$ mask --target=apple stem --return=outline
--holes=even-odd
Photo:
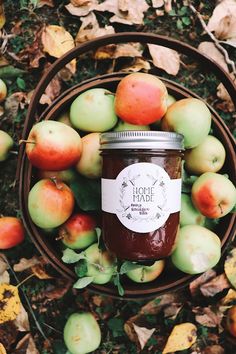
[[[26,140],[22,139],[19,141],[19,145],[23,143],[37,144],[36,143],[35,141]]]
[[[33,273],[31,274],[19,283],[18,283],[16,287],[18,288],[31,278],[35,276],[35,274]]]
[[[223,214],[223,210],[221,204],[217,205],[219,206],[221,214]]]
[[[105,95],[110,95],[115,96],[115,93],[111,92],[104,92]]]
[[[60,190],[61,188],[62,190],[62,186],[59,186],[58,181],[56,177],[50,177],[50,180],[55,184],[56,188]]]

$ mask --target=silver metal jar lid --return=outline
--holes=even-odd
[[[182,134],[172,132],[156,131],[124,131],[120,132],[110,132],[102,133],[100,137],[100,146],[101,150],[110,149],[156,149],[179,150],[184,150],[184,138]]]

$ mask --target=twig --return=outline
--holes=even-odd
[[[236,74],[236,67],[234,61],[232,61],[229,57],[227,50],[221,46],[220,42],[217,39],[208,29],[206,24],[202,17],[202,16],[190,2],[189,3],[189,7],[192,11],[198,18],[203,28],[209,36],[213,41],[215,45],[220,51],[224,56],[226,62],[231,68],[233,73]]]

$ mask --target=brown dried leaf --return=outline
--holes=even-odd
[[[33,339],[30,333],[28,333],[19,341],[14,352],[14,354],[21,354],[23,350],[25,353],[26,354],[40,354],[36,347]]]
[[[165,71],[170,74],[175,76],[178,72],[180,67],[180,58],[178,53],[174,50],[161,46],[152,44],[148,44],[149,51],[151,56],[153,60],[153,64],[157,67]]]
[[[90,14],[85,17],[81,18],[81,22],[82,22],[81,26],[76,36],[75,41],[76,44],[82,43],[87,41],[107,34],[112,34],[116,32],[112,26],[106,26],[103,28],[99,27],[99,24],[95,15],[92,11]]]
[[[22,332],[29,331],[30,329],[29,321],[28,316],[28,314],[24,308],[22,304],[21,304],[19,313],[14,321],[14,323],[18,331]]]
[[[89,13],[96,9],[96,8],[99,3],[97,0],[72,0],[70,4],[66,5],[65,6],[65,7],[69,13],[75,16],[77,16],[79,17],[88,15]]]
[[[172,9],[172,0],[166,0],[164,1],[165,5],[164,3],[165,12],[169,13]]]
[[[190,283],[189,288],[192,296],[194,297],[198,295],[199,295],[200,291],[200,286],[201,286],[207,282],[207,281],[212,279],[215,278],[216,274],[216,273],[214,270],[210,269],[201,275],[193,281]]]
[[[170,306],[165,307],[163,311],[164,312],[164,316],[165,318],[169,318],[173,320],[176,319],[176,318],[178,315],[183,306],[183,304],[179,303],[174,303],[170,304]]]
[[[224,268],[227,278],[235,289],[236,287],[236,247],[229,252],[229,253],[224,264]]]
[[[145,72],[147,72],[149,71],[151,67],[149,62],[142,58],[138,57],[135,57],[131,65],[124,67],[122,67],[121,71],[128,72],[137,72],[141,70]]]
[[[236,300],[236,290],[230,289],[229,290],[226,295],[226,296],[222,298],[220,302],[221,302],[222,305],[226,305]]]
[[[70,288],[72,284],[71,281],[65,278],[58,278],[60,279],[56,279],[54,284],[51,283],[46,289],[45,291],[45,295],[48,299],[53,300],[61,298],[65,295]]]
[[[1,343],[4,347],[6,350],[10,350],[10,349],[12,345],[16,340],[18,333],[16,326],[15,326],[13,321],[8,321],[1,324],[0,325],[0,339]]]
[[[226,274],[220,274],[215,278],[204,284],[200,287],[200,290],[203,295],[207,297],[209,297],[213,296],[222,291],[228,288],[230,288],[230,284],[227,279],[225,275]]]
[[[42,30],[38,30],[40,31],[36,31],[35,38],[32,44],[29,45],[24,48],[19,54],[19,58],[22,60],[27,62],[30,67],[34,68],[38,68],[40,64],[40,60],[43,58],[45,58],[45,55],[42,50],[41,35],[42,37]]]
[[[181,294],[179,293],[175,293],[171,294],[165,294],[149,302],[141,308],[139,314],[141,315],[145,315],[149,314],[150,315],[154,315],[160,313],[163,309],[163,308],[168,306],[175,302],[178,303],[176,302],[180,303],[180,298],[184,303],[184,297],[181,298]]]
[[[203,42],[198,46],[198,50],[213,60],[218,64],[227,72],[229,72],[228,67],[225,61],[225,59],[223,55],[216,47],[213,42]]]
[[[197,333],[197,327],[193,324],[189,322],[187,322],[174,326],[174,327],[169,337],[168,338],[167,342],[163,351],[163,354],[171,353],[177,351],[184,350],[189,348],[196,342],[197,336],[196,331]]]
[[[223,313],[217,308],[213,306],[208,306],[210,307],[193,307],[192,311],[196,314],[195,319],[198,323],[204,326],[213,328],[215,327],[219,327],[221,323],[223,317]]]
[[[133,323],[134,330],[137,335],[138,339],[141,348],[142,350],[145,346],[147,342],[152,335],[155,331],[155,328],[149,329],[148,329],[144,327],[140,327],[134,324]]]
[[[56,74],[50,82],[46,89],[44,94],[41,96],[40,101],[41,104],[46,104],[50,105],[54,100],[57,96],[58,97],[61,91],[61,79],[59,75],[60,74]],[[44,73],[50,66],[50,64],[47,64],[44,69]]]
[[[37,8],[40,8],[44,6],[54,7],[55,5],[53,0],[38,0],[37,4]]]
[[[97,50],[95,54],[95,58],[96,60],[107,59],[116,59],[120,57],[140,57],[142,54],[143,50],[140,44],[138,43],[127,43],[123,44],[117,44],[119,45],[113,44],[102,47]]]
[[[6,350],[2,343],[0,343],[0,354],[7,354]]]
[[[102,11],[102,12],[106,11],[110,12],[114,14],[115,15],[110,18],[110,23],[116,22],[130,25],[135,24],[143,24],[144,13],[148,10],[149,6],[146,2],[145,0],[105,0],[105,1],[99,4],[96,8],[97,11]]]
[[[228,92],[225,88],[223,84],[221,83],[220,83],[217,88],[217,95],[223,102],[217,105],[218,108],[224,110],[222,111],[230,112],[234,112],[235,110],[233,102]],[[236,83],[236,80],[235,81]]]
[[[20,259],[19,263],[15,264],[13,267],[14,271],[17,272],[21,272],[26,270],[37,264],[39,264],[41,261],[40,257],[34,256],[33,257],[29,259],[23,258]]]
[[[73,37],[72,37],[70,33],[63,28],[63,27],[55,25],[48,25],[43,29],[41,38],[43,47],[43,50],[53,57],[59,58],[64,54],[75,46]],[[70,62],[67,66],[73,74],[76,70],[76,61],[75,59]]]
[[[152,0],[152,5],[154,8],[158,8],[163,6],[164,4],[164,0]]]
[[[225,352],[225,351],[221,346],[217,344],[217,345],[208,346],[205,348],[203,350],[202,354],[224,354]]]
[[[5,24],[6,20],[5,16],[4,9],[3,1],[1,1],[0,6],[0,30],[2,29]]]
[[[209,31],[213,31],[215,32],[215,36],[220,39],[236,39],[236,2],[233,0],[224,0],[219,3],[215,8],[213,12],[212,16],[209,21],[207,27]]]
[[[52,279],[53,277],[47,273],[47,271],[45,269],[43,264],[37,264],[31,267],[31,268],[34,275],[38,278],[42,280],[48,279]]]
[[[0,254],[0,284],[6,283],[4,284],[9,284],[10,280],[10,278],[9,274],[7,270],[8,268],[8,264],[7,264],[5,256],[2,254]]]

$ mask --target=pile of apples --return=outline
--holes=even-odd
[[[72,254],[82,254],[87,263],[85,277],[89,277],[94,284],[104,284],[109,282],[118,271],[116,258],[105,249],[100,249],[97,238],[97,221],[95,217],[78,209],[73,193],[69,185],[72,179],[76,178],[76,172],[89,179],[100,179],[102,169],[102,160],[100,154],[99,136],[101,132],[128,130],[157,130],[172,131],[183,134],[185,147],[184,168],[189,175],[195,175],[195,180],[189,194],[182,193],[182,202],[179,232],[175,250],[171,256],[172,263],[180,270],[189,274],[197,274],[203,272],[216,265],[221,256],[221,241],[215,233],[204,226],[207,218],[214,219],[222,218],[232,210],[236,201],[236,189],[228,177],[220,173],[225,161],[226,153],[224,147],[219,139],[209,134],[211,129],[211,114],[204,101],[194,98],[187,98],[176,101],[173,97],[169,96],[165,84],[154,75],[142,73],[133,73],[124,77],[119,83],[115,94],[103,88],[94,88],[81,93],[72,103],[68,115],[60,116],[57,121],[41,121],[33,126],[26,141],[26,155],[37,171],[38,180],[29,192],[28,201],[28,208],[31,219],[42,230],[55,229],[58,237],[67,249],[71,250]],[[152,281],[160,275],[164,268],[165,262],[160,260],[150,266],[138,265],[125,273],[131,280],[142,283]]]

